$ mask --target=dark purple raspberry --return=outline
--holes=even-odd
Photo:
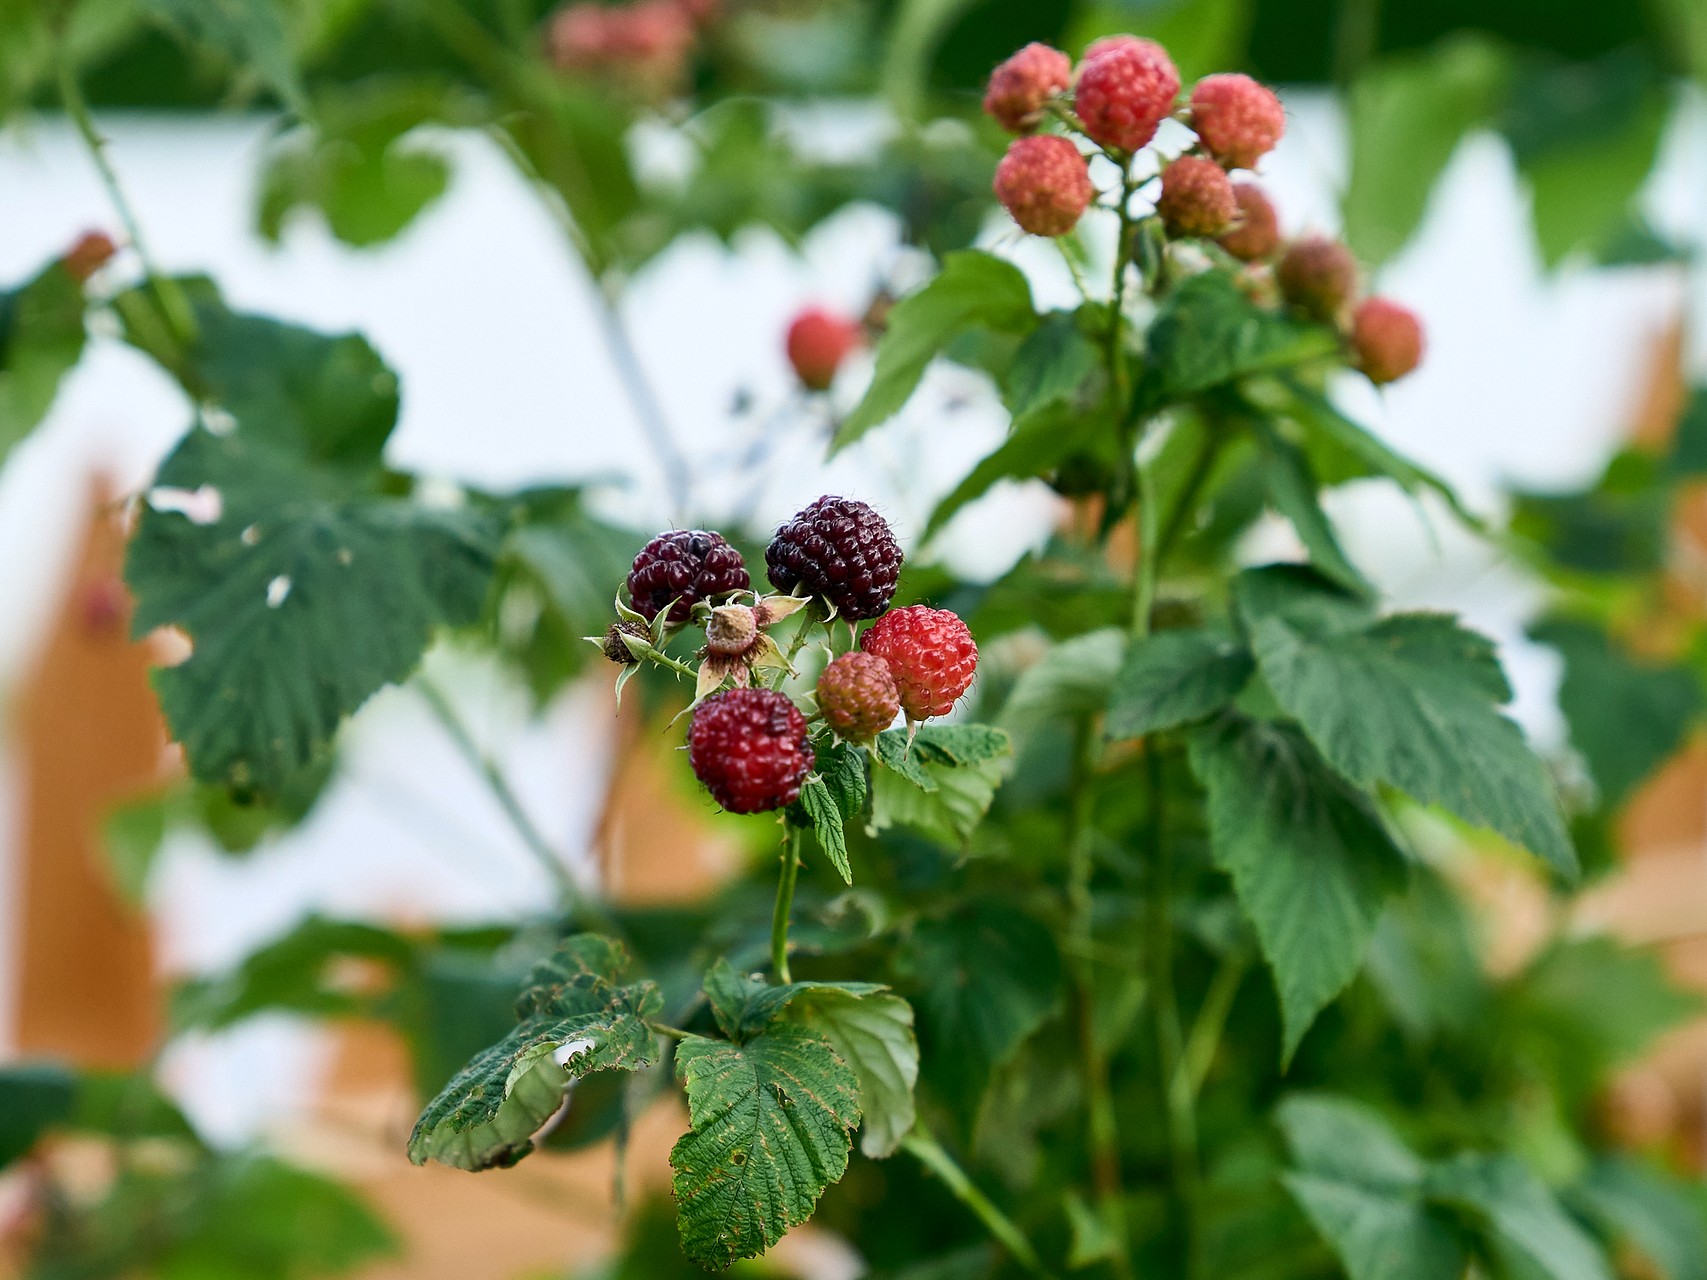
[[[626,583],[632,609],[653,620],[661,609],[670,606],[668,621],[676,624],[688,621],[693,604],[750,588],[750,579],[740,554],[718,533],[701,530],[673,530],[662,533],[646,544],[636,557]]]
[[[783,808],[798,799],[803,782],[815,763],[805,718],[788,697],[770,690],[738,687],[714,695],[698,706],[687,734],[691,768],[720,806],[732,813],[755,813]]]
[[[903,555],[888,523],[863,501],[824,495],[779,528],[765,554],[769,579],[779,590],[792,593],[800,588],[834,606],[840,617],[852,621],[876,618],[886,611],[895,592]]]

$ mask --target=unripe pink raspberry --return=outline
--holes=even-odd
[[[998,66],[991,74],[982,108],[1009,131],[1017,133],[1028,131],[1037,125],[1050,98],[1065,91],[1071,85],[1072,63],[1065,53],[1039,42],[1031,42]]]
[[[1171,113],[1181,86],[1178,72],[1165,50],[1157,43],[1128,35],[1096,41],[1088,50],[1079,70],[1075,96],[1075,109],[1086,134],[1101,145],[1127,152],[1135,152],[1151,141],[1161,121]]]
[[[1326,323],[1337,323],[1357,291],[1358,271],[1355,259],[1344,244],[1321,236],[1310,236],[1294,242],[1286,251],[1276,268],[1276,279],[1285,301],[1309,318]]]
[[[1377,385],[1390,383],[1413,371],[1420,363],[1424,350],[1424,336],[1419,319],[1407,308],[1386,298],[1372,297],[1362,302],[1355,310],[1352,321],[1351,342],[1360,369]]]
[[[548,22],[547,43],[551,61],[562,72],[596,74],[642,97],[661,97],[680,87],[695,40],[694,21],[689,12],[673,0],[642,0],[622,6],[603,5],[595,0],[581,0],[557,11]]]
[[[80,236],[65,254],[62,261],[66,271],[80,284],[85,283],[117,253],[117,246],[111,237],[103,231],[89,231]]]
[[[1227,252],[1244,261],[1251,262],[1271,256],[1279,248],[1280,236],[1277,211],[1259,186],[1248,182],[1233,183],[1233,193],[1238,208],[1234,226],[1219,238],[1219,243]]]
[[[1219,164],[1205,157],[1185,155],[1168,164],[1161,174],[1161,192],[1156,202],[1156,209],[1169,233],[1176,236],[1216,236],[1232,223],[1237,212],[1237,204],[1232,184]]]
[[[1251,168],[1278,143],[1285,129],[1285,112],[1277,96],[1269,89],[1241,73],[1219,73],[1202,78],[1193,89],[1190,99],[1192,126],[1209,153],[1228,168]]]
[[[785,342],[787,356],[802,384],[812,391],[825,391],[830,387],[843,360],[862,340],[862,330],[857,322],[821,308],[809,307],[797,314],[788,329]]]
[[[888,664],[883,658],[864,652],[849,652],[838,656],[826,666],[817,683],[817,702],[824,719],[840,738],[853,742],[867,742],[891,724],[901,709],[900,694]]]
[[[965,622],[952,612],[919,605],[891,610],[861,635],[860,650],[885,660],[900,694],[901,705],[911,722],[947,714],[970,686],[976,670],[978,649]]]
[[[1030,233],[1052,237],[1064,235],[1072,230],[1096,194],[1085,158],[1068,138],[1052,135],[1032,135],[1013,140],[995,172],[994,193],[1021,228]]]

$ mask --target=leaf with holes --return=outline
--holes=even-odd
[[[860,1122],[859,1085],[854,1069],[841,1057],[828,1037],[795,1022],[778,1022],[740,1044],[692,1036],[678,1045],[675,1060],[688,1097],[690,1129],[670,1151],[683,1252],[703,1265],[720,1268],[768,1249],[790,1228],[808,1219],[822,1192],[846,1172],[852,1129]]]
[[[536,1133],[557,1112],[575,1081],[596,1070],[634,1070],[652,1064],[657,1042],[647,1024],[662,1008],[662,997],[650,980],[622,986],[629,962],[622,945],[596,935],[578,935],[565,940],[550,959],[536,966],[516,1003],[520,1024],[506,1037],[474,1057],[422,1111],[409,1141],[408,1154],[415,1165],[431,1159],[462,1169],[475,1170],[512,1165],[532,1151]]]

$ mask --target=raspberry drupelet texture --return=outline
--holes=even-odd
[[[860,650],[885,660],[900,694],[901,705],[911,722],[947,714],[971,685],[977,666],[977,647],[966,624],[952,612],[919,605],[893,610],[861,635]]]
[[[1232,184],[1219,164],[1205,157],[1186,155],[1168,164],[1161,174],[1161,192],[1156,202],[1156,208],[1170,234],[1177,236],[1216,236],[1232,224],[1238,208]]]
[[[1065,91],[1072,82],[1072,63],[1065,53],[1039,42],[1031,42],[997,66],[990,76],[982,108],[1010,132],[1021,133],[1036,127],[1050,98]]]
[[[1016,139],[995,169],[994,193],[1020,227],[1031,234],[1052,237],[1064,235],[1072,230],[1096,194],[1085,158],[1067,138],[1051,135],[1034,135]]]
[[[1253,183],[1241,182],[1232,184],[1237,211],[1234,226],[1220,237],[1218,243],[1229,253],[1247,263],[1270,257],[1279,248],[1280,236],[1277,212],[1260,187]]]
[[[865,502],[826,494],[779,527],[765,554],[769,580],[781,591],[798,594],[800,590],[833,606],[838,616],[851,621],[875,618],[887,609],[896,589],[903,554],[887,522]]]
[[[669,605],[668,621],[675,623],[688,621],[693,604],[750,588],[750,579],[740,554],[719,534],[703,530],[674,530],[662,533],[646,544],[636,556],[626,583],[631,607],[650,620]]]
[[[828,391],[843,360],[863,340],[861,326],[855,321],[819,307],[808,307],[800,312],[790,324],[785,341],[786,354],[800,382],[811,391]]]
[[[636,664],[639,660],[623,640],[625,635],[650,644],[651,637],[646,628],[637,622],[620,620],[611,624],[603,640],[602,651],[607,660],[619,665],[628,666]]]
[[[1338,242],[1319,235],[1296,240],[1285,252],[1276,268],[1276,280],[1286,301],[1309,318],[1326,323],[1337,323],[1357,293],[1358,273],[1356,261],[1348,248]]]
[[[1209,153],[1227,168],[1251,168],[1278,143],[1285,130],[1285,112],[1277,96],[1268,88],[1241,73],[1220,73],[1205,77],[1195,85],[1190,97],[1192,127]]]
[[[721,807],[732,813],[755,813],[781,808],[795,802],[814,761],[806,720],[788,697],[768,689],[736,688],[712,696],[698,706],[688,732],[689,760],[694,773]]]
[[[1351,341],[1360,369],[1377,385],[1389,383],[1410,374],[1420,363],[1425,349],[1421,323],[1411,310],[1386,298],[1372,297],[1362,302],[1355,310],[1352,321]]]
[[[817,683],[818,707],[825,720],[838,736],[852,742],[867,742],[891,724],[901,709],[900,694],[891,671],[883,658],[864,652],[850,652],[839,655],[826,666]]]
[[[1079,70],[1075,94],[1075,110],[1087,136],[1104,146],[1128,152],[1137,151],[1152,140],[1161,121],[1171,114],[1181,86],[1178,72],[1166,51],[1157,43],[1128,35],[1099,40],[1089,47]]]

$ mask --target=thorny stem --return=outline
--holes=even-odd
[[[788,959],[788,930],[799,864],[798,852],[800,839],[799,829],[788,825],[783,847],[781,871],[773,913],[771,940],[772,968],[779,984],[788,985],[791,981]]]
[[[1146,744],[1145,765],[1148,800],[1148,854],[1154,880],[1150,888],[1148,934],[1151,999],[1157,1040],[1165,1125],[1172,1169],[1170,1189],[1171,1219],[1180,1237],[1184,1277],[1195,1274],[1196,1239],[1195,1210],[1197,1173],[1197,1149],[1194,1101],[1185,1071],[1181,1026],[1173,969],[1174,935],[1172,912],[1172,883],[1171,848],[1163,830],[1163,794],[1160,759],[1153,739]]]
[[[1094,964],[1091,955],[1094,939],[1094,899],[1091,888],[1094,801],[1090,785],[1097,758],[1097,726],[1093,719],[1085,718],[1077,729],[1066,836],[1069,863],[1066,895],[1069,914],[1069,937],[1076,1021],[1087,1100],[1087,1128],[1092,1157],[1092,1172],[1100,1216],[1120,1244],[1110,1261],[1118,1278],[1130,1280],[1131,1270],[1121,1174],[1118,1124],[1108,1076],[1108,1061],[1096,1030]]]
[[[61,37],[56,50],[56,71],[62,104],[84,143],[108,196],[143,267],[149,286],[149,292],[168,329],[180,344],[187,345],[195,338],[196,324],[187,300],[178,285],[159,270],[147,248],[139,222],[106,153],[106,141],[97,130],[75,74],[65,42]]]
[[[902,1140],[902,1147],[942,1181],[951,1194],[974,1214],[996,1242],[1030,1273],[1045,1280],[1053,1280],[1051,1274],[1042,1264],[1035,1249],[1019,1227],[974,1184],[966,1173],[920,1121]]]
[[[413,684],[459,751],[483,781],[525,846],[551,878],[564,905],[574,917],[591,923],[608,932],[620,933],[614,919],[583,892],[521,803],[500,767],[482,750],[446,695],[425,675],[417,675]]]

